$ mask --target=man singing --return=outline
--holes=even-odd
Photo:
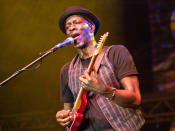
[[[138,108],[141,102],[141,95],[139,90],[139,86],[138,73],[131,55],[127,49],[122,45],[113,45],[105,48],[104,54],[99,67],[98,71],[93,70],[91,74],[87,71],[90,62],[96,46],[95,34],[98,32],[100,25],[98,18],[90,11],[84,8],[80,7],[73,6],[66,9],[66,10],[62,15],[59,20],[59,25],[61,30],[69,37],[73,37],[74,41],[73,45],[77,52],[76,56],[71,61],[64,65],[61,71],[61,83],[60,87],[61,91],[61,99],[64,104],[64,109],[57,112],[56,117],[58,123],[64,127],[68,127],[72,124],[73,118],[72,108],[81,87],[89,91],[87,103],[85,111],[83,112],[84,116],[81,124],[78,129],[80,131],[115,131],[113,130],[122,131],[136,131],[140,130],[145,121],[142,116],[141,112]]]

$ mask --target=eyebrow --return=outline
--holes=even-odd
[[[66,23],[65,26],[69,26],[73,23],[78,22],[82,22],[82,20],[78,20],[76,19],[71,22]]]
[[[66,22],[65,25],[71,25],[71,23],[73,23],[77,20],[73,20],[73,22]]]

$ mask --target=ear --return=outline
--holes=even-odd
[[[93,32],[94,34],[95,29],[95,25],[93,24],[90,25],[91,33]]]

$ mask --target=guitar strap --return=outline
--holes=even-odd
[[[101,52],[97,57],[94,64],[95,71],[98,73],[101,62],[105,53],[107,49],[106,45],[102,50]],[[88,99],[93,96],[94,93],[90,91],[89,91],[87,96],[88,98]]]
[[[98,73],[99,68],[103,57],[107,49],[107,47],[105,45],[101,52],[97,57],[94,64],[95,71]]]

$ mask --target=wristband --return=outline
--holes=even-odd
[[[116,88],[112,88],[112,92],[111,96],[106,97],[107,100],[112,100],[115,96]]]

